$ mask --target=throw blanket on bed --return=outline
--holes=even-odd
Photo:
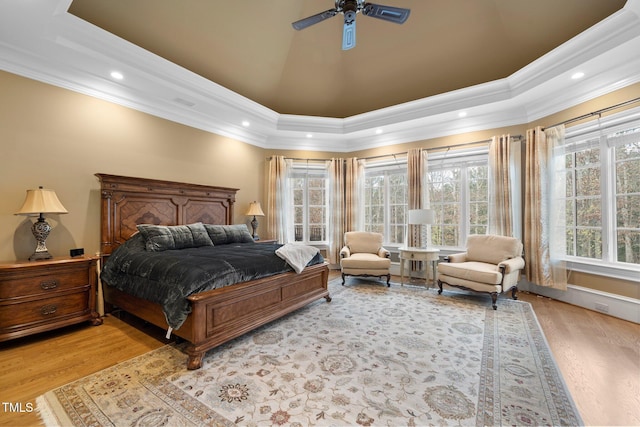
[[[305,267],[319,252],[318,248],[306,245],[298,244],[286,244],[275,251],[276,255],[287,262],[298,274],[302,272]]]
[[[292,267],[275,253],[282,245],[276,244],[238,243],[154,252],[145,250],[145,239],[138,233],[116,249],[109,257],[102,269],[101,279],[105,285],[113,286],[120,290],[162,305],[169,326],[177,330],[182,324],[190,311],[188,296],[201,292],[286,272],[293,271]],[[325,262],[323,258],[318,252],[306,265],[312,265]]]

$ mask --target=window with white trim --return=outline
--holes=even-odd
[[[442,248],[463,249],[468,234],[486,234],[488,223],[488,148],[468,150],[458,150],[454,153],[437,153],[429,156],[428,165],[428,178],[430,206],[436,213],[436,223],[431,226],[432,245]],[[386,246],[400,246],[405,243],[407,228],[406,220],[408,201],[407,166],[406,159],[397,159],[391,162],[368,163],[365,169],[365,179],[363,203],[365,230],[384,233]]]
[[[464,248],[468,234],[486,234],[488,225],[488,149],[479,150],[463,150],[453,153],[434,154],[429,156],[428,165],[428,177],[430,208],[435,211],[435,224],[431,224],[431,240],[433,245],[442,248]]]
[[[328,218],[328,175],[324,164],[320,165],[294,164],[289,179],[289,187],[291,192],[292,210],[293,233],[294,241],[309,244],[322,244],[327,242]]]
[[[384,234],[384,244],[391,246],[400,246],[404,244],[406,231],[407,192],[407,166],[406,159],[392,162],[379,162],[365,165],[365,173],[363,205],[364,217],[364,231],[377,232]]]
[[[564,170],[555,178],[564,180],[565,194],[564,202],[566,225],[566,251],[568,260],[625,266],[640,265],[640,112],[628,113],[613,116],[599,126],[592,124],[567,129],[564,145],[558,155],[564,156]]]

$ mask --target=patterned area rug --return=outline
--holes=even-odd
[[[433,288],[393,285],[390,289],[380,283],[350,278],[343,288],[336,279],[330,283],[333,300],[329,303],[322,299],[288,316],[208,352],[200,370],[189,371],[185,369],[186,357],[176,345],[169,345],[46,393],[37,400],[40,414],[47,425],[100,426],[186,426],[219,425],[225,426],[404,425],[581,425],[582,421],[566,388],[529,303],[500,298],[497,311],[492,310],[489,297],[448,293],[438,296]]]

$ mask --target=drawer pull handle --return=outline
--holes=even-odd
[[[51,315],[55,313],[57,310],[57,306],[55,305],[46,305],[42,307],[40,311],[43,316]]]
[[[50,281],[44,281],[40,283],[40,287],[44,290],[48,290],[57,288],[58,285],[56,280],[52,280]]]

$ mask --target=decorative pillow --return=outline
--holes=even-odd
[[[214,246],[207,231],[202,223],[193,223],[195,224],[170,226],[143,224],[138,225],[137,228],[143,236],[145,240],[145,246],[147,251],[160,251],[176,249],[192,248],[204,246]]]
[[[254,242],[254,241],[245,224],[229,225],[223,225],[203,224],[210,238],[214,245],[219,245],[235,243],[245,243]]]

